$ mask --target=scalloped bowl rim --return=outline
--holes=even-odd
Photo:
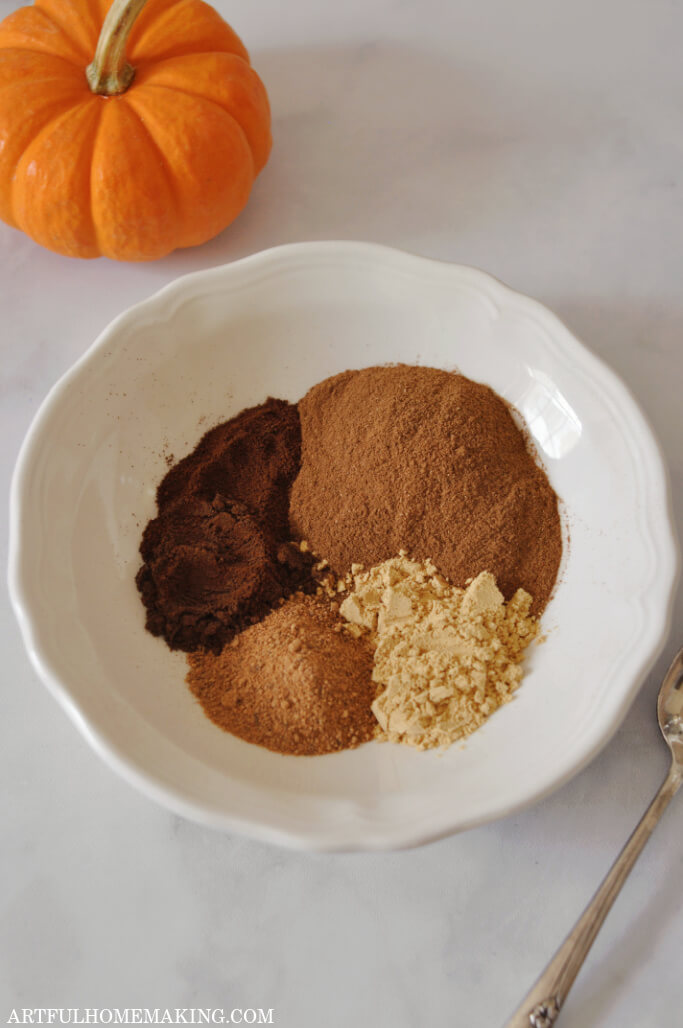
[[[588,764],[614,735],[667,639],[679,569],[678,544],[673,520],[667,470],[659,445],[633,395],[620,378],[578,340],[549,309],[479,269],[417,255],[378,244],[335,240],[295,243],[272,247],[228,264],[183,275],[117,316],[51,389],[34,418],[20,450],[11,484],[8,580],[10,596],[28,655],[40,678],[97,754],[117,773],[137,789],[176,814],[217,829],[242,832],[260,840],[292,848],[328,851],[399,849],[423,844],[526,808],[560,787]],[[176,306],[225,281],[254,280],[264,267],[285,265],[292,260],[331,256],[362,259],[427,275],[444,273],[472,284],[498,304],[513,305],[545,328],[557,347],[578,364],[633,427],[633,437],[649,470],[651,492],[646,527],[656,556],[657,574],[646,599],[649,617],[639,638],[617,668],[620,685],[598,724],[587,730],[571,758],[555,768],[535,791],[491,803],[479,816],[455,821],[447,813],[437,822],[383,823],[357,816],[352,823],[319,830],[315,824],[294,824],[286,817],[243,816],[206,806],[131,758],[121,740],[78,702],[44,650],[39,626],[34,618],[21,559],[24,543],[22,512],[29,500],[28,480],[46,419],[66,398],[83,370],[98,359],[128,324],[148,319],[172,317]],[[664,514],[655,526],[653,508]]]

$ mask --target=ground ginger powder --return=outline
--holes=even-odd
[[[511,699],[521,680],[523,652],[538,632],[538,621],[529,614],[533,598],[520,588],[506,604],[491,572],[482,572],[463,589],[451,586],[430,561],[416,562],[403,553],[366,571],[354,566],[353,589],[339,608],[351,632],[368,631],[375,646],[373,680],[384,687],[371,706],[379,724],[377,738],[423,748],[444,747],[476,730],[496,709]]]

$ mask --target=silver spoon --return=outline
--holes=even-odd
[[[660,728],[672,755],[672,763],[668,774],[643,817],[575,926],[512,1017],[504,1028],[550,1028],[555,1023],[569,991],[616,897],[664,811],[683,781],[683,648],[675,657],[665,677],[658,696],[657,712]]]

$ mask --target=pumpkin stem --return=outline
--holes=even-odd
[[[125,92],[134,78],[135,70],[126,59],[125,50],[129,34],[135,21],[147,0],[113,0],[102,27],[93,61],[86,70],[86,77],[91,90],[95,93],[110,96]]]

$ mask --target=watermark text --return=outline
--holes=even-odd
[[[7,1024],[37,1025],[118,1025],[122,1024],[149,1025],[256,1025],[275,1024],[274,1008],[249,1008],[32,1008],[18,1008],[11,1011]]]

